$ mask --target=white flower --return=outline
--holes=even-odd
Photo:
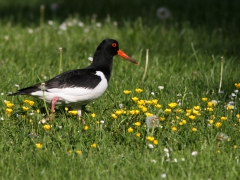
[[[182,161],[185,161],[185,158],[181,158]]]
[[[165,148],[163,149],[165,153],[169,153],[169,149]]]
[[[164,178],[162,179],[166,178],[166,174],[161,174],[161,178]]]
[[[164,88],[164,86],[158,86],[159,91],[160,90],[163,90]]]
[[[4,94],[2,91],[1,95],[3,96]]]
[[[5,38],[4,39],[7,41],[9,40],[9,36],[7,35],[3,37]]]
[[[4,120],[3,116],[2,118],[1,116],[1,120]]]
[[[48,23],[49,25],[53,25],[53,21],[51,20],[49,20]]]
[[[58,126],[60,130],[61,128],[62,130],[62,126]]]
[[[66,31],[67,30],[67,26],[66,23],[62,23],[59,27],[60,30]]]
[[[33,29],[28,29],[28,33],[31,34],[33,33]]]
[[[231,94],[232,97],[236,97],[236,94],[234,93]]]
[[[191,154],[193,156],[195,156],[199,153],[197,151],[193,151]]]
[[[84,25],[84,23],[82,22],[78,22],[78,26],[81,27],[85,26]]]
[[[103,25],[99,22],[97,23],[96,24],[97,27],[101,27]]]
[[[236,90],[233,91],[236,93],[238,93],[239,92],[237,88]]]
[[[178,162],[178,161],[175,157],[173,161],[176,163]]]
[[[148,144],[148,146],[151,150],[152,149],[154,148],[153,144]]]
[[[15,84],[15,87],[19,88],[19,85],[17,84]]]
[[[169,10],[167,10],[169,9],[165,7],[161,7],[157,9],[156,15],[159,19],[164,20],[170,18],[171,14]]]
[[[156,94],[154,92],[150,92],[152,93],[150,94],[154,96]]]
[[[123,104],[119,104],[119,108],[121,109],[125,106]]]
[[[100,123],[103,124],[104,124],[104,120],[101,120]]]
[[[148,128],[157,127],[158,127],[159,123],[159,120],[157,116],[155,115],[151,116],[146,117],[146,124]]]
[[[154,159],[151,160],[152,163],[156,163],[157,161]]]
[[[93,61],[93,57],[88,57],[88,60],[92,62]]]

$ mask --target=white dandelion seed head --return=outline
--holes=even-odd
[[[47,122],[46,119],[42,119],[40,122],[43,124],[45,124]]]
[[[148,128],[157,127],[158,127],[159,123],[159,120],[157,116],[155,115],[151,116],[146,117],[146,124]]]
[[[233,91],[236,93],[238,93],[240,91],[237,89]]]
[[[4,92],[2,92],[1,94],[3,97],[4,93]]]
[[[88,59],[91,63],[93,61],[93,57],[88,57]]]
[[[103,124],[105,123],[104,120],[100,120],[100,123]]]
[[[101,27],[103,25],[99,22],[97,22],[96,25],[97,27]]]
[[[2,118],[1,116],[1,120],[4,120],[3,116]]]
[[[199,153],[197,151],[193,151],[191,154],[193,156],[195,156]]]
[[[13,85],[18,88],[19,88],[19,85],[17,84]]]
[[[154,96],[156,94],[154,92],[150,92],[152,93],[150,94]]]
[[[119,108],[121,109],[125,107],[124,106],[123,104],[119,104]]]
[[[163,150],[165,153],[169,153],[169,149],[165,148]]]
[[[161,7],[157,9],[156,15],[159,19],[164,20],[165,20],[171,17],[171,14],[168,8],[164,7]]]
[[[231,94],[232,97],[236,97],[236,94],[234,93]]]
[[[78,22],[78,26],[81,27],[85,26],[84,25],[84,23],[82,22]]]
[[[59,129],[62,129],[62,126],[58,126]]]
[[[60,30],[66,31],[67,30],[67,26],[66,23],[62,23],[59,27]]]

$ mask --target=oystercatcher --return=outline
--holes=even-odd
[[[35,96],[42,99],[45,98],[46,102],[51,103],[51,117],[54,113],[55,105],[63,103],[68,104],[78,110],[78,115],[80,119],[82,107],[100,97],[105,91],[108,85],[110,78],[112,69],[113,61],[113,56],[117,55],[122,57],[127,60],[135,64],[139,64],[119,49],[119,45],[117,41],[113,39],[104,39],[99,45],[96,50],[94,54],[93,60],[91,64],[85,68],[81,69],[77,69],[68,71],[56,76],[49,80],[44,83],[39,83],[26,88],[21,89],[16,92],[8,95],[28,95]]]

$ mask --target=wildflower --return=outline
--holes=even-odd
[[[133,128],[129,127],[131,128],[128,128],[127,132],[128,130],[128,133],[132,133],[133,132]]]
[[[79,154],[79,155],[83,153],[81,152],[83,151],[79,150],[74,151],[77,153],[75,154]]]
[[[153,105],[157,105],[158,101],[158,99],[152,99],[151,101]]]
[[[200,109],[200,106],[194,106],[194,110],[197,111],[201,110]]]
[[[139,98],[137,97],[132,97],[132,100],[136,102],[136,100],[137,102]]]
[[[192,132],[196,132],[197,130],[197,128],[193,127],[192,130]]]
[[[236,114],[236,116],[239,120],[240,117],[240,114]]]
[[[116,114],[112,114],[111,117],[115,119],[117,118],[117,115]]]
[[[120,115],[124,112],[122,110],[118,110],[116,111],[115,112],[116,115]]]
[[[182,126],[183,124],[182,120],[180,123],[179,121],[179,125]]]
[[[173,126],[171,129],[173,130],[171,131],[175,131],[173,132],[177,131],[177,127]]]
[[[154,145],[158,145],[158,140],[154,140],[153,143]]]
[[[149,116],[153,116],[153,114],[149,112],[147,112],[144,114],[148,117]]]
[[[89,128],[86,124],[84,127],[84,130],[88,130]]]
[[[163,90],[164,88],[164,86],[158,86],[159,91],[160,90]]]
[[[46,124],[42,127],[47,131],[49,131],[51,128],[52,127],[48,124]]]
[[[29,104],[27,105],[33,106],[35,102],[30,100],[24,100],[24,103]]]
[[[165,117],[159,117],[160,122],[161,121],[164,121],[165,119]]]
[[[227,109],[229,110],[233,110],[235,108],[234,105],[232,105],[228,104]]]
[[[68,111],[70,109],[67,107],[65,107],[65,111]]]
[[[150,136],[147,136],[146,139],[151,142],[155,141],[154,140],[154,137]]]
[[[6,114],[9,115],[11,114],[13,110],[10,108],[6,108]]]
[[[161,174],[161,178],[164,179],[166,178],[166,174]]]
[[[104,120],[101,120],[100,123],[103,124],[105,123]]]
[[[40,109],[38,109],[35,111],[39,114],[40,113]]]
[[[142,135],[140,133],[136,133],[136,137],[140,137]]]
[[[155,115],[151,116],[148,116],[146,119],[146,124],[148,128],[157,127],[159,125],[159,121],[157,116]]]
[[[214,109],[210,107],[209,108],[208,106],[207,111],[212,112]]]
[[[207,105],[208,107],[212,107],[214,105],[213,102],[212,103],[211,101],[207,103]]]
[[[173,102],[171,103],[169,103],[168,106],[172,109],[176,107],[177,105],[177,103]]]
[[[186,124],[187,122],[184,118],[182,121],[183,124]]]
[[[94,144],[91,144],[91,148],[96,148],[97,147],[96,143],[92,143]]]
[[[213,124],[213,120],[208,120],[209,124]]]
[[[236,149],[237,147],[237,145],[234,145],[233,148]]]
[[[235,83],[235,87],[238,89],[240,89],[240,83]]]
[[[135,92],[140,93],[144,90],[142,89],[139,88],[135,89]]]
[[[128,112],[132,115],[136,114],[135,113],[135,110],[131,110]]]
[[[148,146],[151,150],[152,149],[154,148],[153,144],[148,144]]]
[[[129,90],[124,90],[124,94],[128,95],[129,94],[132,92]]]
[[[96,116],[96,114],[92,113],[91,116],[93,118],[97,117]]]
[[[191,109],[186,109],[186,112],[190,114],[192,111]]]
[[[15,104],[8,102],[10,103],[6,103],[6,105],[8,108],[12,108],[14,105]]]
[[[134,125],[140,127],[141,126],[141,122],[135,122]]]
[[[169,9],[165,7],[161,7],[157,9],[156,15],[159,19],[164,20],[168,19],[169,17],[170,19],[171,14],[169,10],[167,10]]]
[[[41,143],[37,143],[35,144],[36,148],[41,149],[43,145]]]
[[[223,116],[220,118],[222,121],[227,120],[227,117]]]
[[[173,111],[170,109],[165,109],[164,112],[168,114],[169,114]]]
[[[147,112],[148,108],[147,110],[147,107],[143,107],[142,110],[143,112]]]
[[[146,100],[145,103],[149,105],[150,104],[152,104],[152,101],[148,100]]]
[[[135,110],[135,115],[137,115],[141,112],[139,110]]]
[[[213,125],[217,128],[218,128],[222,126],[222,123],[221,122],[217,122]]]
[[[72,150],[68,150],[68,153],[71,154],[72,152]]]
[[[160,109],[162,106],[163,105],[157,104],[156,103],[155,107]]]
[[[67,112],[72,115],[77,115],[78,113],[78,111],[76,110],[72,110]]]
[[[144,100],[141,100],[137,101],[137,104],[140,105],[144,105],[145,103],[145,101]]]
[[[24,106],[22,106],[23,111],[28,111],[30,109],[28,107]]]
[[[197,151],[193,151],[191,154],[193,156],[195,156],[199,153]]]
[[[206,102],[208,99],[209,98],[203,97],[202,100],[204,102]]]
[[[221,132],[217,134],[216,139],[219,141],[224,141],[228,139],[230,137],[225,134],[226,133]]]
[[[197,117],[193,115],[188,116],[189,118],[189,119],[193,120]]]

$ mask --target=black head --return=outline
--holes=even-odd
[[[113,39],[106,39],[102,41],[99,45],[97,49],[97,51],[103,51],[108,53],[113,56],[118,54],[119,46],[117,41]]]

